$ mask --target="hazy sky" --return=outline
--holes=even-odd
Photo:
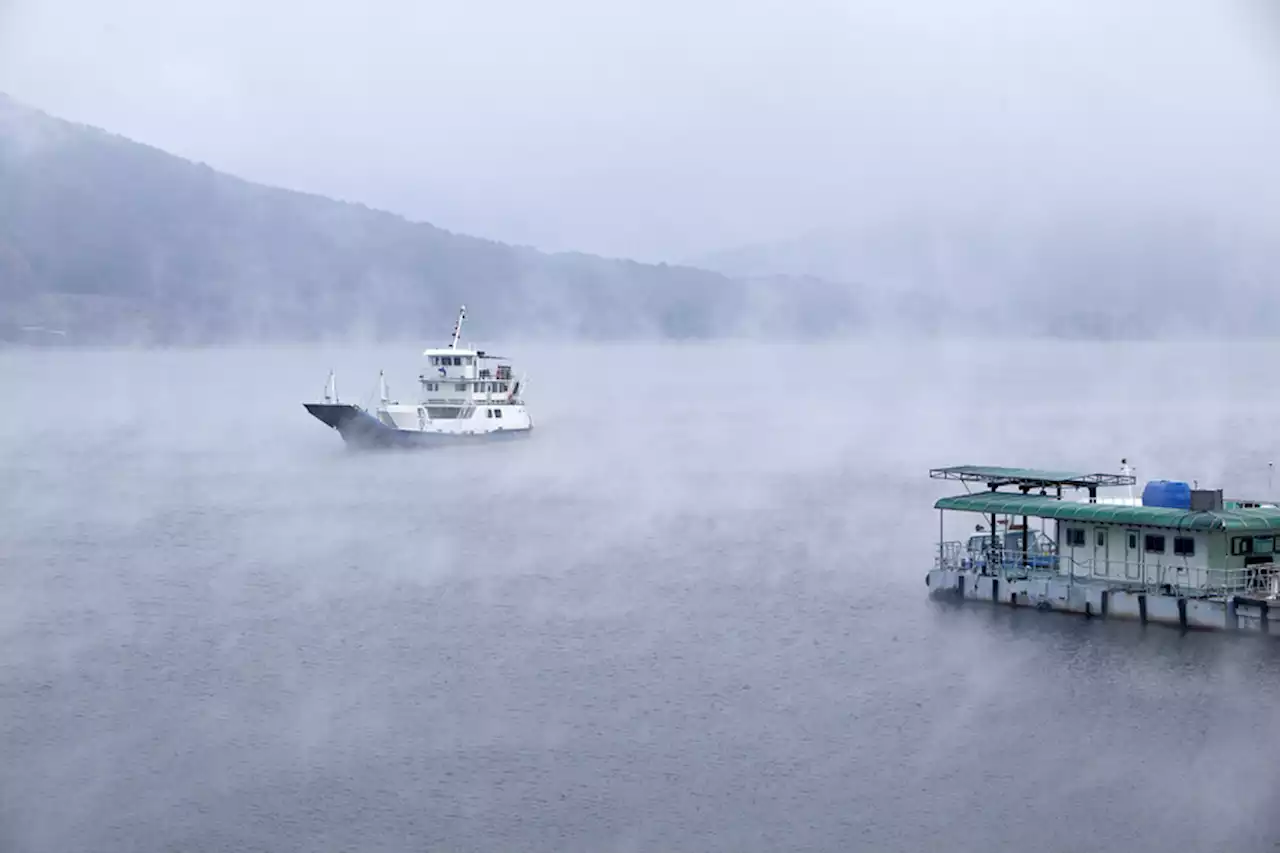
[[[1280,179],[1280,48],[1266,29],[1265,0],[544,0],[0,0],[0,90],[55,114],[96,125],[252,179],[362,201],[454,230],[548,247],[672,261],[745,242],[767,241],[897,213],[1021,216],[1071,206],[1192,205],[1249,217],[1274,208]]]

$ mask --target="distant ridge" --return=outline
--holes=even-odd
[[[0,94],[0,340],[53,339],[70,342],[199,343],[253,340],[306,340],[346,336],[422,339],[447,330],[457,305],[464,302],[484,335],[693,338],[761,334],[781,336],[846,333],[861,321],[851,290],[808,277],[767,276],[742,279],[691,267],[643,264],[573,253],[552,254],[462,235],[355,204],[255,184],[106,132],[49,116]]]
[[[973,338],[1018,336],[1096,339],[1141,339],[1191,337],[1274,337],[1280,334],[1280,244],[1274,223],[1228,210],[1183,210],[1137,205],[1125,206],[1099,198],[1097,210],[1047,213],[1028,221],[922,215],[806,234],[790,240],[741,246],[689,261],[729,276],[756,276],[782,272],[815,276],[823,281],[873,282],[860,306],[875,323],[920,333]]]

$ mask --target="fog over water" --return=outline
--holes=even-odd
[[[988,851],[1275,850],[1280,840],[1280,647],[1275,642],[929,599],[924,581],[939,536],[932,466],[970,463],[1116,471],[1123,456],[1146,478],[1185,479],[1241,497],[1275,497],[1278,345],[1238,339],[1273,335],[1280,290],[1280,16],[1271,0],[802,0],[410,3],[0,0],[0,341],[166,343],[173,349],[0,349],[0,853],[167,851]],[[371,403],[384,367],[395,398],[413,400],[421,347],[351,344],[446,328],[464,300],[523,372],[536,429],[523,441],[407,452],[357,453],[303,410],[335,368],[342,399]],[[754,340],[695,344],[551,344],[572,337]],[[1164,344],[1072,344],[1020,340],[1038,335],[1174,339]],[[344,339],[347,344],[191,349],[192,342]],[[369,206],[342,206],[242,184],[239,178]],[[60,120],[89,124],[196,162],[191,164]]]
[[[318,396],[332,367],[344,399],[369,398],[384,367],[396,397],[409,398],[418,362],[414,348],[130,351],[7,351],[0,353],[0,481],[0,849],[7,851],[616,850],[1272,850],[1280,827],[1279,648],[1269,641],[928,600],[924,580],[938,533],[930,466],[969,463],[1115,470],[1126,455],[1142,478],[1184,478],[1246,496],[1265,493],[1280,403],[1271,386],[1276,346],[899,343],[855,345],[523,346],[507,353],[530,372],[529,403],[538,427],[527,441],[405,453],[353,453],[299,405]]]

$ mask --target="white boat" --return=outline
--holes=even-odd
[[[1126,463],[1123,474],[1079,473],[981,466],[956,466],[931,470],[931,478],[985,485],[984,490],[940,498],[934,505],[940,511],[937,553],[925,580],[932,593],[1012,605],[1206,629],[1249,631],[1280,635],[1271,625],[1280,619],[1280,507],[1271,501],[1224,499],[1222,490],[1203,490],[1181,481],[1150,480],[1139,498],[1131,494],[1135,479]],[[947,541],[945,520],[953,513],[976,514],[981,520],[964,541]],[[1099,495],[1100,488],[1129,487],[1129,494],[1110,498]],[[1064,499],[1063,490],[1086,490],[1089,496],[1084,501]]]
[[[528,436],[534,424],[525,406],[523,394],[527,378],[516,379],[508,358],[460,346],[461,332],[467,313],[462,305],[449,346],[424,350],[427,368],[419,376],[420,395],[416,404],[391,401],[384,374],[379,377],[379,404],[373,413],[361,406],[339,401],[335,374],[330,373],[322,402],[304,403],[307,412],[337,431],[348,444],[365,447],[406,447],[447,444],[468,440]]]

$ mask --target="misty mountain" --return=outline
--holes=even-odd
[[[320,338],[338,336],[431,338],[445,336],[462,302],[484,336],[553,334],[605,338],[647,337],[688,338],[746,334],[813,335],[848,331],[861,320],[852,290],[803,276],[777,275],[738,277],[687,267],[645,264],[576,254],[550,254],[453,233],[356,204],[258,185],[102,131],[56,119],[0,95],[0,337],[30,337],[32,327],[60,330],[71,341],[202,342]]]
[[[986,334],[1102,338],[1159,337],[1178,334],[1228,336],[1274,335],[1280,302],[1280,259],[1274,234],[1256,222],[1243,224],[1229,212],[1111,208],[1087,212],[1058,212],[1028,219],[968,220],[937,215],[810,233],[792,240],[733,248],[691,262],[733,276],[783,274],[807,275],[830,281],[874,282],[874,288],[864,293],[863,309],[878,322],[942,334],[981,336]]]

